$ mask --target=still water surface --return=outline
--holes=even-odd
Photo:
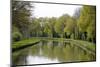
[[[18,51],[15,51],[12,55],[13,64],[18,65],[25,65],[34,64],[38,64],[53,63],[68,62],[84,61],[91,61],[95,60],[95,56],[91,54],[90,54],[86,51],[70,43],[66,42],[49,41],[48,41],[41,41],[41,42],[37,44],[30,47],[28,47]]]

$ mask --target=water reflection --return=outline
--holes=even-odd
[[[67,42],[63,42],[62,40],[62,42],[52,41],[41,41],[41,42],[33,46],[23,49],[19,51],[14,52],[13,55],[13,64],[21,65],[28,64],[26,65],[31,64],[36,64],[51,63],[55,63],[64,62],[68,62],[83,61],[91,61],[95,60],[95,56],[91,54],[90,54],[87,52],[76,46],[72,44]]]
[[[51,60],[46,57],[40,56],[34,56],[31,55],[27,56],[26,60],[27,58],[27,64],[34,64],[32,63],[37,64],[50,63],[54,63],[59,61],[56,59]]]

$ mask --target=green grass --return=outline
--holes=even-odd
[[[51,41],[70,41],[71,39],[59,38],[55,38],[43,37],[35,37],[38,39]]]
[[[25,46],[29,44],[33,44],[40,41],[40,39],[34,38],[29,38],[31,39],[21,40],[23,41],[14,42],[12,45],[12,49],[15,49],[19,48],[23,46]]]

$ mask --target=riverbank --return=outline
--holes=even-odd
[[[29,46],[33,45],[41,41],[40,40],[40,39],[35,38],[32,38],[28,39],[16,42],[12,43],[12,51],[14,51],[20,49],[25,48]]]
[[[83,49],[84,50],[88,51],[88,52],[93,54],[94,56],[96,52],[96,44],[94,44],[94,43],[82,40],[76,40],[72,39],[60,38],[42,38],[42,40],[49,40],[58,41],[69,42]]]
[[[85,41],[79,40],[68,39],[62,38],[54,38],[40,37],[35,37],[25,40],[23,40],[18,42],[14,42],[12,45],[12,49],[13,51],[17,49],[21,49],[26,47],[29,46],[33,45],[41,41],[41,40],[45,40],[56,41],[71,42],[72,43],[79,47],[80,47],[85,50],[90,52],[91,53],[95,55],[96,48],[95,50],[96,46],[94,43],[93,43]]]

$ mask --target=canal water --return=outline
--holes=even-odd
[[[76,45],[69,43],[71,42],[66,42],[60,41],[62,42],[54,41],[43,41],[39,42],[40,43],[34,45],[30,47],[25,48],[18,51],[13,52],[12,55],[12,63],[16,65],[24,65],[37,64],[41,64],[52,63],[56,63],[69,62],[73,62],[88,61],[93,61],[95,60],[95,56],[91,54],[79,47],[75,46]]]

